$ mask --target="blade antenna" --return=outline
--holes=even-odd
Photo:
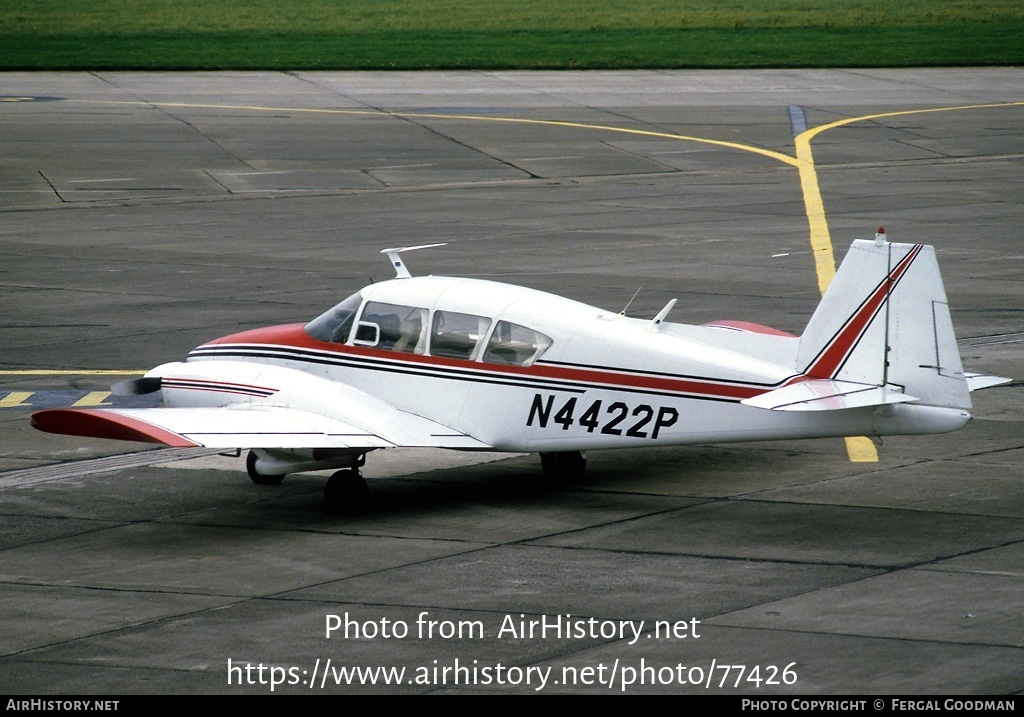
[[[677,303],[677,299],[673,298],[666,305],[655,317],[646,328],[649,331],[656,332],[659,328],[668,314]]]
[[[381,250],[380,254],[386,254],[396,271],[396,278],[411,278],[411,275],[406,266],[399,255],[404,252],[428,248],[438,247],[447,245],[447,242],[444,243],[438,243],[406,247],[393,248]]]

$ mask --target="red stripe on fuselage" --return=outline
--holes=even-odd
[[[300,323],[250,331],[221,338],[199,348],[211,348],[219,345],[258,344],[321,351],[338,355],[381,360],[425,368],[455,368],[512,377],[519,376],[600,384],[610,384],[612,388],[628,388],[675,393],[704,395],[722,399],[740,400],[761,394],[771,388],[745,385],[725,381],[664,377],[624,373],[608,369],[567,367],[535,364],[529,367],[511,366],[382,350],[317,341],[308,335]]]

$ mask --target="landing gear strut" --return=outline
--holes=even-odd
[[[246,466],[247,474],[253,482],[259,485],[277,485],[281,483],[285,476],[284,474],[278,475],[264,475],[257,472],[256,465],[258,457],[255,451],[250,450],[247,455],[246,462]]]
[[[584,476],[586,469],[586,458],[581,452],[575,451],[568,452],[540,453],[541,465],[545,477],[551,480],[561,482],[570,482],[578,480]]]
[[[326,508],[329,513],[337,515],[351,515],[363,513],[369,508],[370,494],[368,487],[357,468],[350,468],[338,471],[329,478],[325,486],[324,495]]]

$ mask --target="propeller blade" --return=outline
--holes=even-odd
[[[133,396],[149,394],[160,390],[161,386],[161,378],[157,377],[143,377],[122,381],[112,385],[111,390],[114,395],[123,396]]]

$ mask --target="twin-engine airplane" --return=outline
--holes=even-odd
[[[881,230],[874,241],[855,242],[801,337],[752,323],[729,321],[697,326],[666,322],[673,300],[652,321],[633,318],[527,288],[474,279],[411,276],[399,255],[417,246],[386,250],[398,277],[363,288],[311,322],[249,331],[214,340],[193,350],[185,362],[168,363],[114,387],[115,392],[135,394],[161,391],[164,407],[141,409],[54,409],[34,413],[32,426],[53,433],[158,443],[176,447],[247,448],[247,473],[256,483],[278,483],[288,473],[338,468],[324,489],[329,511],[360,510],[368,491],[358,471],[369,451],[396,446],[539,453],[544,474],[551,477],[582,476],[586,463],[583,451],[644,446],[822,437],[941,433],[959,429],[971,419],[969,391],[1010,380],[964,373],[933,247],[888,242]]]

